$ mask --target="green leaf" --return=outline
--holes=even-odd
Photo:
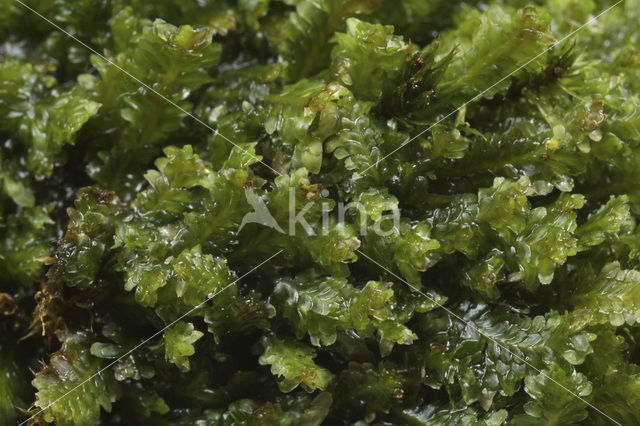
[[[422,426],[436,426],[444,424],[458,424],[478,426],[498,426],[503,425],[508,416],[508,412],[505,410],[491,411],[486,414],[470,407],[452,410],[448,408],[443,408],[437,411],[435,407],[430,405],[422,410],[413,410],[405,409],[402,416],[414,424]]]
[[[537,375],[528,376],[525,380],[525,390],[532,399],[523,405],[526,415],[515,416],[512,423],[516,425],[535,425],[543,423],[549,425],[579,424],[588,417],[586,398],[592,394],[592,386],[584,375],[574,371],[568,372],[552,364],[551,368],[542,371]],[[583,400],[578,400],[575,395],[579,396]]]
[[[4,176],[0,175],[3,180],[3,189],[5,193],[11,197],[16,204],[22,207],[34,207],[35,203],[35,198],[31,190],[21,182],[15,180],[9,176],[8,177],[5,173]]]
[[[587,223],[579,227],[576,233],[578,238],[581,249],[586,249],[587,247],[596,246],[602,243],[609,236],[617,234],[622,225],[629,217],[628,196],[621,196],[619,197],[613,197],[594,214],[590,215]]]
[[[96,115],[101,105],[93,100],[82,86],[76,84],[71,90],[51,89],[56,83],[55,78],[33,68],[31,64],[26,64],[10,59],[4,59],[0,64],[0,113],[3,123],[0,128],[18,138],[27,148],[26,168],[37,177],[41,178],[51,175],[54,166],[58,165],[62,159],[61,154],[64,146],[74,143],[76,134],[90,118]]]
[[[325,390],[331,379],[331,373],[327,370],[315,364],[313,360],[316,356],[315,350],[301,343],[294,341],[284,341],[271,337],[263,338],[264,353],[259,358],[260,365],[271,365],[271,373],[279,378],[278,386],[282,392],[290,392],[300,385],[308,392],[314,392],[316,389]]]
[[[231,274],[223,258],[214,258],[210,255],[203,255],[199,246],[197,246],[192,249],[183,251],[179,256],[175,258],[173,265],[173,270],[177,276],[176,288],[177,296],[187,304],[196,306],[231,284]]]
[[[305,0],[296,3],[296,11],[290,15],[281,28],[272,28],[272,38],[277,44],[279,53],[288,64],[287,76],[289,80],[297,80],[314,74],[326,66],[330,59],[329,43],[333,33],[344,28],[345,19],[349,17],[369,14],[377,9],[380,3],[366,0],[323,0],[319,1]]]
[[[349,18],[346,22],[346,33],[335,33],[333,40],[337,45],[332,52],[332,72],[336,79],[351,89],[356,96],[370,100],[379,99],[385,90],[391,90],[397,83],[410,53],[408,45],[404,42],[401,36],[393,36],[393,26],[374,25],[354,18]],[[373,62],[376,66],[372,67]]]
[[[44,410],[42,416],[46,422],[55,422],[61,425],[93,425],[99,420],[101,407],[109,413],[118,395],[115,379],[110,371],[99,372],[104,365],[101,360],[90,355],[86,341],[87,337],[82,334],[71,334],[64,337],[62,348],[51,356],[50,363],[41,370],[32,381],[33,386],[37,389],[35,407]]]
[[[405,393],[404,388],[409,380],[392,363],[380,362],[377,366],[369,363],[352,362],[340,375],[338,385],[342,398],[338,403],[356,410],[361,413],[382,412],[387,412],[393,407],[400,407]]]
[[[94,85],[97,95],[105,100],[104,107],[108,125],[115,125],[119,135],[117,144],[100,143],[99,158],[93,160],[89,171],[92,176],[105,187],[125,189],[133,171],[140,172],[159,152],[168,135],[179,129],[181,119],[191,107],[185,100],[198,87],[212,81],[208,70],[219,61],[221,54],[220,45],[212,43],[213,31],[207,28],[195,28],[189,25],[176,27],[160,19],[151,22],[135,17],[130,8],[124,8],[110,21],[119,50],[112,61],[132,75],[135,79],[123,75],[120,70],[96,56],[92,57],[92,64],[100,74],[101,80]],[[160,95],[146,90],[140,90],[140,80]]]
[[[448,315],[437,312],[429,313],[424,320],[424,329],[430,339],[424,358],[420,357],[426,371],[424,382],[430,386],[437,388],[444,385],[453,397],[459,390],[466,405],[478,401],[484,409],[491,407],[498,393],[509,396],[515,394],[521,387],[524,379],[551,362],[568,368],[583,363],[588,354],[593,352],[590,342],[595,339],[596,335],[583,331],[571,321],[572,316],[552,313],[532,318],[522,318],[515,314],[493,312],[482,306],[478,306],[464,317],[466,324],[456,321],[451,323]]]
[[[91,187],[87,187],[80,190],[77,194],[75,204],[75,209],[68,209],[69,221],[66,232],[55,253],[56,261],[49,273],[52,277],[63,279],[70,286],[75,286],[84,289],[94,286],[99,278],[100,269],[109,250],[113,243],[113,235],[115,226],[118,221],[118,208],[114,201],[115,194]]]
[[[615,420],[623,424],[633,423],[637,421],[639,416],[635,407],[640,397],[640,369],[637,364],[629,361],[628,350],[631,344],[624,337],[617,335],[610,327],[597,329],[598,337],[594,343],[594,353],[587,357],[584,367],[585,374],[592,378],[593,388],[593,404],[598,407]],[[599,417],[599,423],[609,422],[603,417]]]
[[[397,311],[391,284],[371,281],[358,291],[344,279],[321,277],[310,272],[293,279],[280,279],[274,291],[274,297],[276,308],[282,311],[282,315],[296,328],[298,339],[308,333],[313,346],[327,346],[335,343],[339,332],[356,332],[363,337],[377,337],[383,357],[388,355],[395,344],[410,344],[418,337],[403,324],[408,318],[400,319],[400,315]]]
[[[579,314],[583,314],[589,317],[593,323],[609,323],[614,326],[620,326],[626,323],[632,326],[640,321],[640,272],[633,270],[623,270],[618,262],[613,262],[604,266],[598,275],[590,282],[581,284],[581,286],[572,297],[572,301]]]
[[[189,371],[190,368],[189,357],[195,354],[195,347],[192,345],[205,334],[194,329],[194,325],[188,322],[180,321],[166,330],[165,335],[165,358],[177,366],[182,371]]]
[[[554,40],[548,33],[550,18],[544,9],[531,6],[515,11],[493,3],[485,12],[474,10],[468,13],[456,29],[442,37],[444,51],[448,52],[454,48],[459,52],[450,63],[438,88],[442,94],[460,96],[463,102],[469,97],[478,95],[484,90],[483,97],[490,98],[509,87],[511,80],[505,79],[496,84],[502,78],[515,72],[514,78],[521,78],[527,72],[535,73],[540,67],[543,57],[539,56]],[[519,64],[526,64],[521,69]]]

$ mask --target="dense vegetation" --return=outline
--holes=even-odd
[[[601,0],[464,0],[157,0],[42,0],[28,2],[43,18],[14,0],[0,1],[0,425],[26,421],[64,425],[120,424],[279,425],[499,425],[640,424],[640,85],[640,0],[627,0],[593,20],[614,3]],[[295,234],[243,220],[257,202],[265,205],[283,230],[289,231],[290,191],[314,234],[299,223]],[[338,203],[361,202],[364,215],[348,212],[346,222],[339,220]],[[92,48],[94,52],[47,22],[44,17]],[[387,216],[394,208],[402,213],[395,226]]]

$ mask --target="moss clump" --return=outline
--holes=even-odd
[[[640,0],[627,0],[596,18],[613,4],[597,0],[493,1],[276,0],[179,2],[41,0],[31,6],[101,54],[96,55],[19,3],[8,2],[0,13],[0,424],[25,421],[66,425],[123,424],[315,425],[328,424],[639,424],[640,258]]]

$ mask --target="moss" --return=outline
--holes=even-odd
[[[349,424],[570,424],[639,423],[640,371],[637,362],[640,309],[640,67],[638,59],[640,1],[626,0],[593,21],[611,3],[595,0],[489,1],[278,0],[182,2],[42,0],[32,7],[93,48],[93,53],[16,2],[0,9],[0,374],[0,423],[19,421],[65,424],[267,424],[290,425]]]

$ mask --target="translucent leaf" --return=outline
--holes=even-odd
[[[62,348],[51,356],[50,363],[38,372],[32,383],[37,390],[35,405],[38,409],[44,409],[43,417],[48,422],[55,422],[61,425],[93,425],[99,420],[101,407],[107,411],[111,411],[112,405],[116,400],[118,392],[112,372],[108,371],[95,375],[104,365],[101,360],[92,356],[86,343],[86,336],[79,334],[70,334],[64,338]]]
[[[165,335],[165,357],[177,366],[183,371],[188,371],[190,367],[188,356],[189,357],[195,354],[195,347],[192,345],[204,335],[201,331],[195,330],[193,324],[185,321],[180,321],[166,330]]]
[[[300,384],[307,392],[312,392],[317,389],[325,390],[331,379],[331,373],[327,370],[315,364],[313,360],[316,356],[315,350],[301,343],[293,341],[282,341],[276,338],[265,338],[263,341],[264,351],[259,360],[261,365],[271,365],[271,372],[280,379],[278,383],[279,387],[282,392],[290,392]]]

